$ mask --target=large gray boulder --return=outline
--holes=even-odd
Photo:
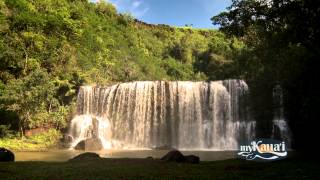
[[[0,148],[0,162],[7,162],[14,161],[15,158],[14,153],[9,150],[4,148]]]
[[[90,139],[86,139],[79,142],[79,143],[73,148],[77,150],[94,151],[98,151],[104,148],[103,147],[101,140],[98,138],[88,138]]]

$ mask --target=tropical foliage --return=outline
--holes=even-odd
[[[216,30],[205,30],[188,28],[177,28],[164,25],[150,25],[134,19],[131,15],[118,13],[113,5],[102,1],[96,4],[83,0],[0,0],[0,112],[0,123],[22,132],[29,129],[43,126],[58,129],[64,129],[73,112],[77,90],[81,84],[97,84],[106,85],[121,81],[148,80],[204,80],[223,79],[229,77],[237,77],[238,73],[233,65],[238,64],[237,57],[246,46],[236,38],[227,38],[223,33]]]
[[[312,137],[315,137],[317,130],[315,125],[318,118],[317,107],[320,102],[319,87],[316,83],[320,76],[318,68],[318,63],[320,55],[320,1],[304,0],[233,0],[231,5],[228,10],[212,18],[214,24],[220,24],[222,31],[231,36],[236,36],[244,41],[247,46],[246,52],[242,54],[241,62],[243,69],[242,73],[251,85],[254,94],[259,94],[254,97],[255,107],[259,113],[257,118],[260,122],[273,117],[264,117],[270,112],[273,107],[272,102],[272,88],[277,85],[282,85],[284,92],[284,102],[286,118],[290,120],[290,125],[295,137],[295,147],[304,150],[306,146],[313,142]],[[260,123],[265,128],[267,123]]]

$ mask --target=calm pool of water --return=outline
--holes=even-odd
[[[53,150],[55,151],[41,152],[15,152],[15,157],[16,161],[66,161],[84,152],[83,151],[67,150]],[[168,150],[105,150],[97,152],[101,157],[108,158],[145,158],[151,156],[154,158],[160,158],[168,152]],[[237,152],[233,151],[180,151],[185,155],[189,155],[193,154],[194,155],[199,156],[201,161],[212,161],[230,159],[235,158]]]

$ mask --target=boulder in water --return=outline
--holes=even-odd
[[[103,147],[101,140],[98,138],[90,138],[89,140],[88,138],[85,142],[85,150],[88,151],[98,151],[104,148]]]
[[[9,150],[4,148],[0,148],[0,162],[7,162],[14,161],[15,158],[14,153]]]
[[[161,160],[168,161],[168,162],[172,162],[185,163],[198,164],[200,162],[200,158],[198,156],[192,155],[184,156],[180,151],[176,150],[171,150],[173,151],[168,152],[166,155],[161,158]]]
[[[76,150],[85,150],[85,140],[83,140],[79,142],[74,148]]]
[[[189,156],[184,156],[185,158],[185,163],[198,164],[199,164],[200,158],[198,156],[192,155],[187,155]]]
[[[70,161],[84,161],[97,160],[101,159],[99,155],[95,153],[84,153],[82,154],[81,154],[69,160]]]
[[[104,148],[103,147],[101,140],[98,138],[88,138],[90,139],[86,139],[79,142],[79,143],[73,148],[77,150],[94,151],[98,151]]]
[[[161,158],[161,160],[168,161],[180,162],[184,162],[185,160],[185,158],[181,152],[177,150],[173,150],[169,152],[166,155]]]
[[[63,140],[65,143],[70,143],[74,140],[72,136],[70,135],[64,135]]]

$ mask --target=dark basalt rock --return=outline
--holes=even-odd
[[[71,143],[73,141],[73,137],[69,135],[64,135],[63,140],[65,143]]]
[[[197,164],[200,162],[200,158],[198,156],[192,155],[184,156],[180,151],[176,150],[173,150],[169,152],[160,159],[168,162],[188,163]]]
[[[146,157],[146,159],[155,159],[151,156],[147,156],[149,157]]]
[[[9,150],[4,148],[0,148],[0,162],[10,162],[14,161],[15,158],[14,153]]]
[[[81,154],[69,160],[70,161],[85,161],[98,160],[102,158],[98,155],[99,154],[94,153],[85,153]]]
[[[78,143],[78,144],[73,148],[77,150],[94,151],[98,151],[104,148],[103,147],[101,140],[98,138],[88,138],[90,139],[83,140]]]
[[[168,161],[180,162],[184,162],[185,160],[185,158],[181,152],[177,150],[173,150],[169,152],[166,155],[161,158],[161,160]]]
[[[185,156],[185,162],[188,163],[195,164],[199,164],[200,158],[198,156],[192,155],[187,155],[189,156]]]
[[[79,142],[74,148],[76,150],[85,150],[85,140],[83,140]]]

